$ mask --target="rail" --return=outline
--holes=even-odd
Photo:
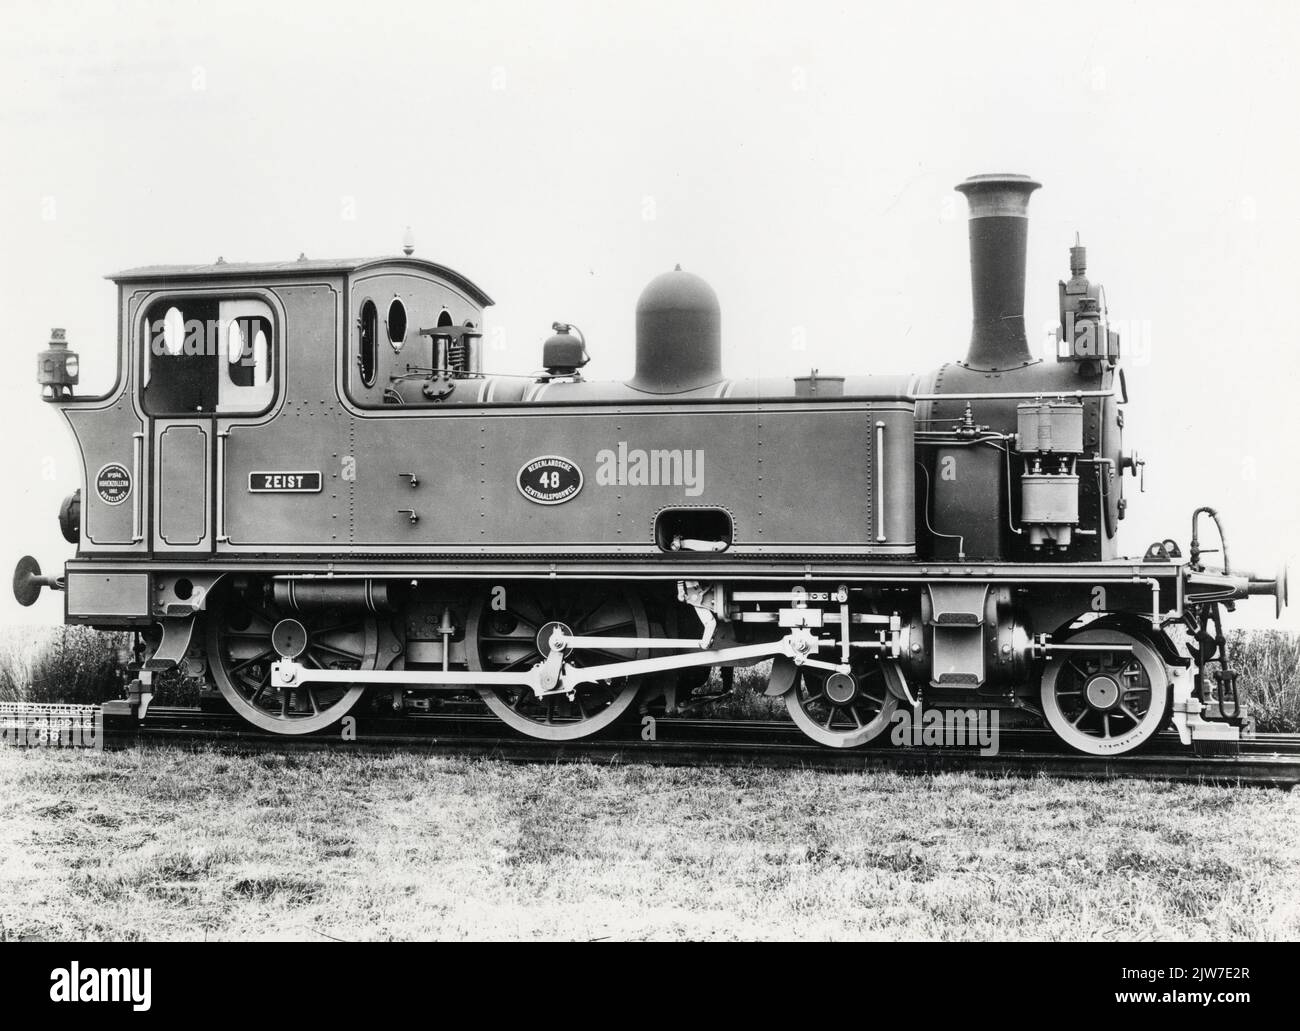
[[[746,721],[654,716],[652,725],[637,721],[579,741],[555,742],[515,736],[494,717],[476,714],[357,717],[345,738],[338,727],[308,735],[289,737],[258,730],[232,714],[205,713],[194,709],[152,708],[142,725],[120,716],[104,719],[107,748],[201,744],[282,751],[301,749],[419,750],[441,755],[529,763],[612,762],[670,766],[712,765],[927,774],[965,772],[989,776],[1047,776],[1069,779],[1133,778],[1179,782],[1290,788],[1300,782],[1300,735],[1261,735],[1235,743],[1236,754],[1196,754],[1180,744],[1176,734],[1160,734],[1144,752],[1116,757],[1092,757],[1063,752],[1059,741],[1049,730],[1012,728],[999,732],[997,755],[980,755],[978,747],[934,747],[892,743],[887,734],[870,745],[852,749],[827,749],[807,740],[793,725],[778,720]],[[647,726],[653,727],[653,740],[642,738]]]

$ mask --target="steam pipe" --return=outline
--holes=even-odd
[[[1207,514],[1213,521],[1218,531],[1221,544],[1223,563],[1222,571],[1225,576],[1231,576],[1228,552],[1228,545],[1219,513],[1213,508],[1209,506],[1202,506],[1195,510],[1192,517],[1192,534],[1190,548],[1190,562],[1193,567],[1198,565],[1202,550],[1199,545],[1198,526],[1199,518],[1202,513]]]

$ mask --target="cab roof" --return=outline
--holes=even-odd
[[[383,256],[379,257],[336,259],[310,259],[303,257],[291,261],[271,262],[227,262],[220,259],[216,263],[156,265],[136,267],[111,274],[105,278],[117,283],[130,283],[143,281],[175,283],[223,279],[282,278],[321,274],[353,274],[361,271],[385,266],[420,269],[440,278],[464,291],[476,303],[486,308],[495,302],[478,286],[455,270],[424,259],[407,256]]]

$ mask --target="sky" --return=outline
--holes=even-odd
[[[1032,200],[1026,309],[1032,348],[1042,351],[1076,230],[1129,348],[1126,442],[1146,459],[1146,493],[1133,498],[1122,531],[1130,554],[1168,536],[1187,543],[1192,508],[1210,503],[1224,514],[1235,565],[1267,572],[1300,550],[1300,492],[1295,443],[1300,342],[1290,324],[1297,284],[1300,6],[1288,2],[878,5],[716,2],[540,3],[28,3],[0,0],[0,295],[12,372],[0,382],[0,428],[8,491],[0,516],[0,566],[31,552],[49,572],[73,554],[54,521],[60,500],[79,485],[69,430],[39,399],[33,362],[53,326],[66,327],[89,391],[112,383],[115,293],[105,274],[139,264],[396,254],[409,225],[419,254],[462,271],[498,301],[487,317],[489,371],[530,372],[554,320],[577,323],[589,341],[591,378],[625,378],[633,368],[634,306],[644,284],[677,263],[709,280],[723,304],[724,368],[731,376],[922,371],[965,355],[970,317],[966,206],[952,186],[975,172],[1026,172],[1044,184]],[[0,622],[58,622],[62,599],[47,592],[32,610],[20,610],[5,593]],[[1273,626],[1271,598],[1243,605],[1237,625]]]

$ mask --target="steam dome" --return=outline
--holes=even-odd
[[[637,390],[659,394],[681,393],[721,381],[720,305],[716,293],[701,277],[682,270],[679,264],[675,270],[659,275],[648,284],[639,298],[636,311],[636,372],[629,385]]]

